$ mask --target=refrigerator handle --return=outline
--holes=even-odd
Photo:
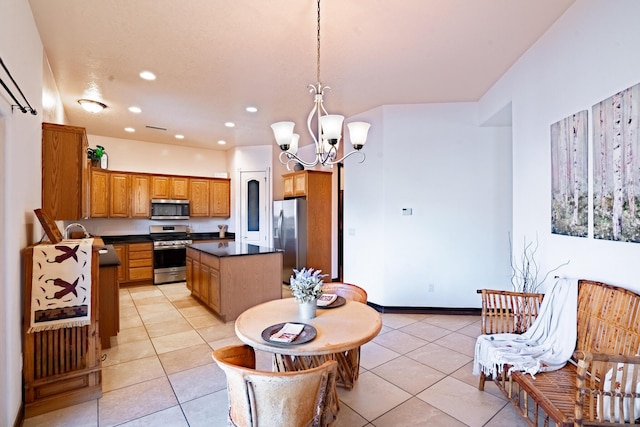
[[[278,217],[276,229],[274,238],[278,239],[280,242],[280,247],[282,247],[282,239],[281,239],[283,220],[283,210],[280,210]]]

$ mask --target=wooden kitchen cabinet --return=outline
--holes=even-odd
[[[91,196],[90,211],[90,218],[107,218],[109,215],[109,173],[105,170],[93,168],[91,171],[91,181],[90,192]]]
[[[141,242],[143,243],[114,244],[114,248],[120,259],[121,264],[118,268],[118,278],[121,285],[137,284],[142,283],[153,283],[153,244],[150,242]]]
[[[89,191],[89,161],[87,155],[88,143],[85,128],[46,123],[42,123],[42,192],[41,196],[42,210],[55,220],[77,220],[89,217],[90,196]]]
[[[189,178],[185,177],[173,176],[170,181],[171,195],[171,199],[189,199]]]
[[[190,180],[190,217],[209,217],[210,211],[210,180],[205,178],[191,178]]]
[[[127,282],[153,280],[153,245],[150,241],[149,243],[129,243],[127,249],[128,273]]]
[[[212,179],[210,184],[211,190],[211,208],[210,217],[230,217],[230,179]]]
[[[215,256],[217,245],[198,245],[202,250],[192,247],[187,248],[187,288],[191,290],[192,295],[212,310],[226,322],[234,319],[241,313],[248,308],[261,303],[282,297],[281,279],[282,263],[282,252],[277,252],[258,254],[250,254],[227,256]]]
[[[322,270],[325,274],[331,272],[331,263],[332,255],[331,251],[332,191],[332,173],[323,171],[305,170],[283,175],[284,182],[285,198],[304,197],[307,203],[307,228],[306,232],[307,240],[306,250],[307,254],[306,267]],[[286,192],[289,185],[290,187],[289,193]]]
[[[99,331],[101,343],[102,349],[111,348],[110,337],[117,336],[119,329],[119,291],[118,266],[114,265],[102,266],[99,269],[99,304],[100,308],[99,317]]]
[[[113,247],[120,260],[120,264],[117,268],[118,278],[119,283],[126,282],[127,278],[128,263],[126,255],[127,253],[127,248],[125,244],[114,244]]]
[[[109,217],[116,218],[125,218],[129,217],[130,193],[129,174],[111,172],[109,175]]]
[[[150,218],[150,184],[151,178],[149,175],[131,174],[130,179],[130,193],[131,197],[130,212],[130,217],[135,218]]]
[[[155,175],[152,177],[151,192],[151,198],[156,199],[189,199],[189,177]]]

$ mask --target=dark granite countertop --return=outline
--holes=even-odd
[[[103,241],[106,245],[110,244],[127,243],[138,243],[151,242],[151,237],[147,234],[148,235],[115,235],[101,236]]]
[[[105,244],[113,244],[136,243],[152,242],[151,237],[148,234],[144,235],[113,235],[101,236]],[[222,240],[219,236],[218,232],[205,233],[199,232],[201,233],[192,233],[188,236],[194,241],[203,240]],[[235,240],[235,233],[231,233],[227,232],[225,235],[224,240],[230,239]]]
[[[191,233],[190,236],[193,241],[204,240],[220,240],[224,239],[225,240],[229,239],[231,240],[235,240],[235,233],[226,232],[224,237],[220,239],[219,232],[213,232],[209,233]]]
[[[99,267],[115,266],[119,266],[121,263],[119,258],[112,244],[106,244],[103,248],[99,249]]]
[[[220,257],[235,256],[268,254],[280,252],[279,250],[272,248],[248,244],[232,242],[222,242],[218,243],[194,243],[190,245],[190,247],[199,251],[215,256]]]

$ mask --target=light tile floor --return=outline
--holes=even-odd
[[[105,350],[106,358],[103,364],[103,398],[26,419],[24,427],[48,426],[226,426],[227,398],[225,376],[211,358],[211,349],[241,343],[235,335],[233,322],[224,323],[191,297],[185,283],[167,285],[122,288],[120,293],[121,331],[112,341],[112,347]],[[341,405],[336,427],[392,427],[411,426],[452,427],[460,426],[517,427],[526,426],[493,384],[488,381],[485,393],[477,390],[477,379],[471,372],[474,344],[480,329],[478,316],[410,314],[382,314],[383,326],[381,333],[361,350],[361,374],[353,390],[338,389]],[[269,353],[258,352],[258,369],[269,370],[271,365]]]

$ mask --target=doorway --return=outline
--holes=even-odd
[[[240,225],[241,243],[252,244],[262,246],[269,246],[269,234],[268,230],[269,224],[269,204],[267,199],[269,194],[268,190],[269,186],[267,171],[240,171]]]

